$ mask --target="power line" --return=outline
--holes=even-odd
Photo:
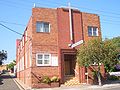
[[[27,25],[17,23],[5,21],[0,21],[0,22],[5,23],[16,25],[22,26],[26,26]]]
[[[103,23],[110,24],[114,25],[113,24],[118,26],[119,25],[120,25],[119,23],[111,22],[105,21],[101,21],[101,26],[102,24]]]
[[[23,5],[17,4],[17,5],[14,3],[9,2],[11,1],[7,1],[7,3],[5,2],[6,3],[0,1],[1,5],[3,5],[9,7],[18,8],[25,10],[32,10],[29,8],[25,6],[27,5],[25,5],[21,4]],[[5,3],[6,5],[4,5]],[[21,8],[21,6],[22,6],[22,7]],[[3,4],[3,3],[4,3],[4,4]]]
[[[113,13],[113,12],[107,12],[108,11],[98,10],[98,9],[91,9],[91,8],[79,7],[79,8],[88,9],[88,10],[97,11],[98,12],[99,11],[99,12],[104,12],[104,13],[111,13],[111,14],[118,15],[120,16],[120,14],[117,13]],[[52,5],[53,6],[54,5],[62,4],[63,5],[63,3],[61,3],[60,2],[58,3],[58,2],[54,2],[49,0],[49,3],[41,3],[40,2],[35,4],[40,4],[40,5]],[[116,17],[116,16],[110,16],[111,15],[99,14],[103,16],[107,16],[108,17],[109,16],[109,17],[113,17],[113,18],[120,18],[120,17]],[[28,3],[31,3],[32,4],[36,2],[30,1]],[[50,2],[52,2],[52,4],[50,4]],[[23,2],[23,0],[21,0]],[[10,3],[11,1],[9,1]],[[11,4],[13,4],[12,2]],[[25,4],[23,6],[25,6]],[[16,3],[16,2],[13,2]],[[76,7],[76,6],[73,6]],[[54,4],[53,3],[54,3]],[[16,5],[16,4],[15,4]],[[78,6],[77,6],[78,7]],[[23,7],[22,7],[23,8]],[[26,8],[25,8],[26,9]],[[28,9],[28,8],[27,8]]]
[[[120,16],[120,13],[116,13],[114,12],[101,10],[88,8],[79,6],[77,6],[79,8],[81,8],[89,10],[93,10],[94,11],[107,13],[111,14],[118,15]],[[49,1],[49,5],[51,1],[52,5],[54,2],[54,5],[59,5],[59,4],[63,5],[63,3],[59,2],[55,2],[50,0],[46,0]],[[73,7],[77,7],[76,6],[72,5]],[[74,3],[75,5],[79,3]],[[38,3],[36,4],[40,4],[42,3]],[[32,3],[34,2],[32,1],[31,1]],[[66,5],[65,3],[64,5]],[[29,0],[29,2],[30,2],[30,1]]]
[[[10,31],[11,31],[19,35],[24,35],[12,29],[1,23],[0,24],[0,25],[9,30]]]
[[[111,14],[118,15],[120,16],[120,13],[118,13],[107,11],[102,10],[94,9],[84,7],[80,7],[78,5],[77,7],[81,8],[94,11],[107,13]],[[60,5],[60,4],[63,5],[67,5],[59,2],[55,2],[50,0],[46,0],[49,1],[49,3],[45,2],[47,3],[42,3],[38,2],[35,4],[39,4],[42,5],[40,4],[45,5],[51,5],[50,3],[51,1],[52,5]],[[28,0],[29,2],[26,3],[30,3],[34,4],[35,2]],[[76,7],[77,6],[72,5],[74,7]],[[22,0],[20,1],[24,2],[25,0],[24,1]],[[105,16],[105,15],[104,14],[104,16]]]
[[[30,38],[31,41],[31,37],[29,36],[23,35],[23,34],[12,29],[1,23],[0,24],[2,26],[10,31],[11,31],[19,35],[24,36]]]
[[[105,19],[101,19],[102,21],[106,23],[106,21],[111,21],[107,23],[113,23],[113,22],[116,22],[117,23],[117,22],[120,22],[120,21],[114,21],[114,20],[105,20]],[[12,22],[0,21],[4,23],[14,24],[14,25],[21,25],[21,26],[26,26],[21,24],[17,24],[17,23],[11,23]],[[107,16],[108,17],[109,16],[109,17],[113,17],[113,16],[110,16],[110,15],[103,15],[103,14],[99,14],[103,16]],[[28,3],[33,3],[33,1]],[[59,4],[63,4],[63,3],[59,3]],[[118,17],[114,17],[114,18],[118,18]],[[38,4],[41,4],[41,3],[38,3]],[[86,9],[89,9],[89,8],[86,8]],[[56,5],[57,5],[58,3]],[[118,25],[116,24],[116,25]],[[10,2],[10,1],[9,1]],[[13,4],[13,3],[12,3]],[[46,3],[47,4],[47,3]],[[50,4],[50,3],[49,3]],[[55,4],[55,3],[54,3]],[[53,4],[52,4],[53,5]],[[93,9],[92,9],[93,10]],[[38,14],[39,15],[39,14]]]

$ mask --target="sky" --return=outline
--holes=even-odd
[[[68,4],[68,2],[70,2],[72,7],[78,8],[80,11],[85,12],[98,14],[100,17],[101,29],[102,33],[102,37],[103,39],[107,38],[111,38],[115,37],[120,36],[120,28],[119,30],[120,22],[120,0],[57,0],[59,1],[55,0],[0,0],[0,23],[10,28],[11,29],[20,33],[23,33],[31,15],[31,9],[33,8],[34,4],[35,3],[37,7],[58,8],[56,7],[67,6]],[[0,42],[1,40],[0,47],[0,51],[2,50],[6,50],[8,54],[8,57],[6,61],[4,61],[5,64],[10,62],[16,59],[16,39],[21,38],[21,35],[15,34],[17,33],[12,32],[0,25]]]

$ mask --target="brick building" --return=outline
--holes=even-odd
[[[81,43],[84,43],[91,39],[101,37],[100,23],[99,16],[95,14],[85,13],[86,12],[81,12],[77,9],[63,8],[38,8],[36,7],[32,9],[32,14],[21,39],[17,39],[16,42],[16,52],[17,74],[17,78],[25,84],[32,88],[37,87],[39,78],[43,76],[50,76],[48,77],[56,76],[60,77],[60,79],[61,83],[65,83],[67,78],[71,76],[76,78],[75,79],[80,83],[87,83],[86,79],[85,72],[86,71],[84,67],[79,67],[76,62],[75,56],[76,54],[76,50],[80,48]]]

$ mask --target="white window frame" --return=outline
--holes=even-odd
[[[96,28],[96,36],[99,36],[98,33],[98,27],[90,26],[88,26],[88,28],[91,27],[92,33],[91,37],[92,36],[95,36],[93,33],[93,28]],[[88,31],[88,33],[89,38],[90,36]]]
[[[37,53],[36,56],[36,65],[39,66],[50,66],[51,64],[51,54],[49,53]],[[49,55],[49,64],[44,64],[44,58],[45,55]],[[38,55],[42,55],[43,57],[42,62],[43,60],[43,63],[42,64],[38,64]]]
[[[50,33],[50,26],[51,26],[49,22],[37,21],[36,24],[36,31],[37,33],[41,32],[46,33]],[[44,23],[48,23],[49,24],[49,28],[48,32],[45,32],[43,31]],[[38,30],[40,31],[37,31],[37,23],[42,23],[42,31]]]

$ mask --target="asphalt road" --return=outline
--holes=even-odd
[[[2,74],[0,77],[0,90],[20,90],[16,84],[13,80],[8,73],[4,73],[6,74]]]
[[[106,90],[120,90],[120,87],[113,87],[115,88],[103,89]]]

